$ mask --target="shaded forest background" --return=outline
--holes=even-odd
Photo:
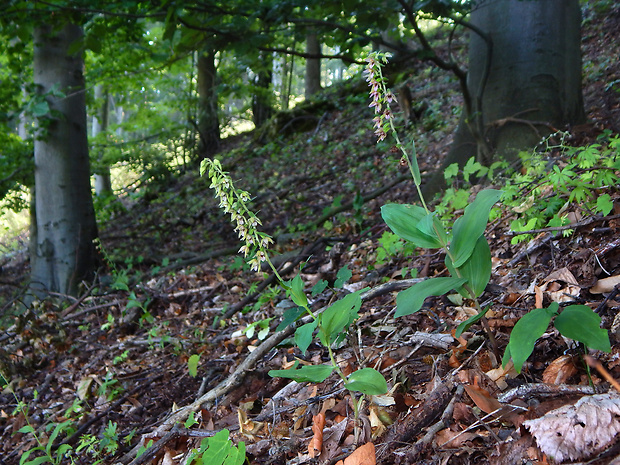
[[[28,231],[3,239],[1,366],[7,387],[1,396],[2,463],[18,463],[22,454],[38,445],[34,435],[18,431],[29,423],[46,444],[55,425],[64,424],[54,445],[84,446],[73,456],[76,463],[136,463],[135,446],[151,434],[155,442],[165,434],[158,429],[178,406],[187,406],[235,375],[235,371],[275,328],[288,300],[268,273],[254,273],[238,253],[238,236],[209,189],[209,180],[198,177],[198,163],[204,154],[216,155],[238,185],[253,195],[251,205],[274,240],[274,262],[291,278],[300,265],[308,290],[322,278],[340,293],[443,273],[443,258],[414,248],[392,236],[380,216],[380,207],[388,202],[415,203],[418,195],[391,139],[376,143],[367,88],[360,69],[323,61],[322,88],[302,86],[306,60],[282,57],[281,75],[268,81],[281,86],[267,107],[261,107],[261,75],[236,55],[226,61],[224,52],[184,53],[191,31],[175,43],[164,26],[155,24],[141,35],[119,26],[118,44],[111,41],[89,47],[110,47],[110,53],[87,57],[86,80],[132,68],[144,52],[150,63],[109,86],[92,85],[88,89],[90,163],[98,178],[92,184],[98,231],[95,278],[78,283],[74,297],[55,290],[36,298],[29,291]],[[530,418],[556,406],[573,402],[589,384],[605,392],[608,382],[583,362],[583,348],[567,346],[553,329],[539,341],[523,373],[490,382],[491,354],[476,342],[482,331],[473,326],[462,342],[449,334],[468,315],[467,305],[434,296],[420,313],[394,320],[395,291],[365,302],[350,343],[339,348],[339,362],[351,366],[382,353],[382,372],[395,387],[395,405],[374,411],[386,416],[366,429],[370,441],[391,451],[377,454],[380,463],[406,463],[414,457],[430,463],[517,463],[516,457],[544,460],[535,442],[516,425],[496,422],[450,440],[480,417],[479,399],[456,397],[453,419],[433,441],[424,442],[424,428],[398,436],[413,417],[427,411],[429,396],[455,366],[451,355],[465,363],[459,383],[480,386],[495,400],[512,387],[547,384],[552,395],[531,394],[544,408],[528,406]],[[619,379],[615,287],[601,294],[594,288],[598,279],[617,276],[616,185],[597,188],[561,184],[542,173],[529,184],[548,183],[540,206],[526,187],[500,209],[487,230],[496,267],[487,292],[495,313],[490,320],[503,348],[516,321],[543,298],[546,304],[559,293],[598,310],[612,342],[611,354],[597,354],[615,379]],[[244,378],[196,411],[199,419],[146,458],[152,463],[181,463],[201,441],[187,432],[230,430],[234,442],[245,441],[250,463],[308,462],[308,444],[316,413],[326,412],[329,428],[350,414],[349,400],[333,378],[286,395],[286,380],[268,377],[267,371],[285,367],[296,358],[320,364],[326,357],[319,345],[312,345],[305,357],[286,343],[270,350],[242,373]],[[582,3],[583,94],[587,121],[535,148],[544,153],[550,170],[570,164],[571,147],[598,147],[599,159],[617,156],[619,96],[618,37],[620,10],[610,2]],[[408,141],[415,140],[422,177],[426,180],[442,165],[460,120],[463,102],[457,77],[418,58],[387,67],[392,84],[410,97],[409,116],[395,116]],[[31,173],[3,154],[10,194],[2,215],[26,205]],[[479,189],[462,170],[438,204],[445,214],[459,214]],[[439,54],[451,53],[466,64],[468,36],[441,25],[426,30]],[[325,453],[321,463],[334,463],[349,452],[350,423]],[[26,158],[33,146],[19,140],[15,118],[3,136],[4,147]],[[448,345],[416,345],[415,331],[450,336]],[[566,214],[575,227],[565,236],[566,224],[549,227],[551,207]],[[207,68],[218,65],[215,87],[198,79],[199,67]],[[606,194],[614,206],[606,215],[592,214],[592,205]],[[416,455],[397,455],[390,446],[401,441],[417,444]],[[146,51],[155,44],[170,46],[183,60]],[[269,400],[283,392],[291,403],[280,404],[276,420]],[[32,115],[48,113],[41,100],[26,100]],[[327,292],[312,297],[317,309],[335,297]],[[216,90],[219,107],[208,114],[209,92]],[[599,463],[611,463],[619,455],[613,445]],[[341,269],[349,270],[343,291],[336,288]],[[207,85],[208,92],[187,91],[191,83]],[[143,42],[132,51],[117,49],[138,39]],[[518,243],[514,234],[519,228],[529,233]],[[20,400],[28,405],[28,414],[15,409]],[[574,197],[575,188],[586,189],[584,197]],[[267,59],[257,51],[254,65]],[[195,374],[188,361],[199,359]],[[549,366],[559,372],[550,382]]]

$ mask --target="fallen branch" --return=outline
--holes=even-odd
[[[206,403],[208,409],[218,398],[227,394],[242,384],[243,380],[253,367],[274,348],[284,340],[292,335],[296,329],[295,325],[289,325],[283,330],[274,334],[266,339],[239,364],[233,373],[215,387],[192,403],[175,411],[166,418],[153,434],[163,438],[166,433],[175,425],[186,420],[190,413],[198,411]],[[378,286],[362,293],[360,297],[363,301],[368,300],[392,291],[405,289],[416,283],[421,282],[422,278],[389,282]],[[121,463],[130,463],[130,465],[137,465],[142,462],[136,462],[134,458],[141,445],[142,441],[121,459]],[[310,321],[310,316],[306,316],[299,321],[303,323]],[[317,313],[323,312],[327,307],[323,307]],[[150,447],[145,453],[149,453]]]

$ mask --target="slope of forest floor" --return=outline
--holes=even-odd
[[[57,424],[66,424],[52,443],[51,455],[61,443],[73,446],[75,463],[185,463],[188,452],[213,431],[228,429],[233,442],[244,441],[250,464],[335,463],[354,450],[351,400],[335,375],[316,385],[269,377],[268,370],[287,368],[297,359],[316,364],[326,361],[326,350],[313,343],[304,355],[287,338],[269,345],[284,308],[291,303],[273,282],[264,283],[269,273],[253,273],[237,253],[241,245],[227,217],[219,210],[208,179],[199,177],[196,168],[110,205],[100,226],[102,266],[98,279],[77,301],[54,295],[20,314],[1,333],[0,368],[12,383],[0,395],[0,465],[19,464],[21,455],[39,444],[32,434],[18,431],[30,424],[45,445]],[[254,196],[251,206],[263,222],[261,229],[274,237],[273,260],[291,279],[300,268],[308,292],[321,278],[334,285],[343,266],[352,272],[340,294],[370,287],[347,342],[336,350],[337,361],[346,373],[360,366],[376,366],[388,380],[390,395],[366,405],[361,416],[362,443],[373,441],[378,463],[471,464],[547,463],[537,441],[522,424],[594,392],[614,392],[601,370],[589,369],[579,351],[551,328],[539,339],[521,374],[500,368],[478,325],[455,340],[452,330],[471,314],[466,302],[458,305],[443,297],[430,297],[421,311],[395,320],[396,292],[412,277],[440,276],[444,271],[443,256],[427,251],[387,254],[380,207],[388,202],[416,203],[415,187],[389,142],[375,143],[366,91],[355,85],[327,91],[311,108],[312,128],[294,131],[295,118],[258,144],[254,133],[227,138],[218,157],[235,182]],[[615,380],[620,379],[620,304],[613,286],[602,294],[592,288],[600,278],[620,274],[619,222],[617,208],[610,218],[581,218],[583,225],[568,235],[544,230],[525,243],[511,244],[509,211],[491,223],[486,232],[495,266],[484,300],[492,305],[489,320],[503,354],[513,324],[531,309],[566,296],[597,311],[610,335],[612,351],[593,353]],[[572,129],[571,145],[597,144],[605,130],[620,134],[620,7],[600,15],[589,11],[583,32],[584,92],[589,124]],[[441,72],[419,64],[406,80],[416,101],[425,101],[428,109],[407,135],[416,141],[422,174],[436,170],[449,147],[461,102],[456,82]],[[6,313],[22,299],[28,263],[17,257],[5,263],[0,283]],[[619,430],[620,402],[611,396],[613,415],[583,436],[595,437],[603,430]],[[615,443],[592,458],[564,463],[620,463],[620,447]],[[321,456],[312,459],[309,447],[320,413],[325,414]],[[335,298],[328,289],[312,297],[311,306],[317,311]],[[135,459],[136,448],[150,440],[162,446]],[[250,338],[243,330],[266,319],[268,332],[258,325]],[[99,455],[89,452],[88,435],[105,440],[93,444]],[[28,415],[16,411],[17,399],[28,404]],[[612,185],[605,192],[618,202],[620,196]],[[190,405],[194,422],[186,422]]]

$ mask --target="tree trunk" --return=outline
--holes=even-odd
[[[519,151],[533,147],[546,135],[568,125],[583,123],[585,116],[581,85],[580,12],[578,0],[481,0],[474,6],[470,22],[490,38],[492,47],[476,32],[470,31],[468,87],[471,98],[471,115],[464,111],[450,151],[443,167],[456,162],[462,166],[472,155],[487,164],[492,161],[489,156],[515,159]],[[427,194],[436,192],[443,187],[443,168],[426,187]],[[482,137],[493,153],[485,153],[479,142]]]
[[[271,87],[273,72],[273,56],[268,52],[260,52],[259,61],[260,59],[260,68],[257,73],[255,81],[255,89],[252,103],[253,121],[256,127],[262,126],[271,116],[273,112],[272,101],[273,97]]]
[[[220,143],[220,132],[218,112],[218,100],[216,84],[216,78],[215,53],[212,49],[199,54],[197,61],[197,87],[199,107],[198,124],[200,141],[198,148],[199,157],[202,158],[211,156],[218,150]]]
[[[306,58],[305,77],[305,98],[308,99],[313,95],[320,91],[321,87],[321,64],[319,58]],[[306,53],[314,55],[319,55],[321,52],[321,45],[318,39],[316,32],[311,32],[306,35]]]
[[[93,116],[92,123],[92,135],[94,139],[99,133],[107,131],[109,120],[109,94],[107,90],[104,91],[102,84],[95,85],[95,95],[96,103],[100,105],[97,114]],[[102,163],[103,153],[104,149],[99,149],[97,156],[99,165],[94,175],[95,185],[95,193],[99,196],[107,196],[112,194],[111,175],[109,165]]]
[[[81,280],[90,278],[94,272],[96,251],[94,241],[98,237],[91,193],[86,118],[82,51],[69,55],[70,47],[83,36],[81,28],[73,24],[67,24],[60,29],[49,26],[39,26],[34,29],[34,81],[42,95],[45,95],[52,112],[37,121],[38,135],[35,139],[35,178],[37,235],[36,252],[31,258],[33,291],[44,290],[76,295]],[[64,93],[64,97],[53,96],[50,92],[54,86]]]

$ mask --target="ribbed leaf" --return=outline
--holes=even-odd
[[[492,266],[490,248],[484,235],[480,236],[472,253],[468,260],[458,269],[460,276],[466,279],[469,286],[474,292],[474,296],[469,295],[463,288],[457,289],[460,294],[467,298],[472,298],[480,296],[484,291],[490,279]],[[449,257],[446,254],[445,263],[452,276],[458,276],[457,271]]]
[[[421,207],[413,205],[395,204],[386,204],[381,209],[381,213],[383,218],[386,223],[395,234],[404,239],[413,242],[416,246],[424,248],[437,248],[441,247],[441,243],[435,233],[429,234],[422,231],[418,228],[419,223],[426,217],[433,214],[428,213]]]

